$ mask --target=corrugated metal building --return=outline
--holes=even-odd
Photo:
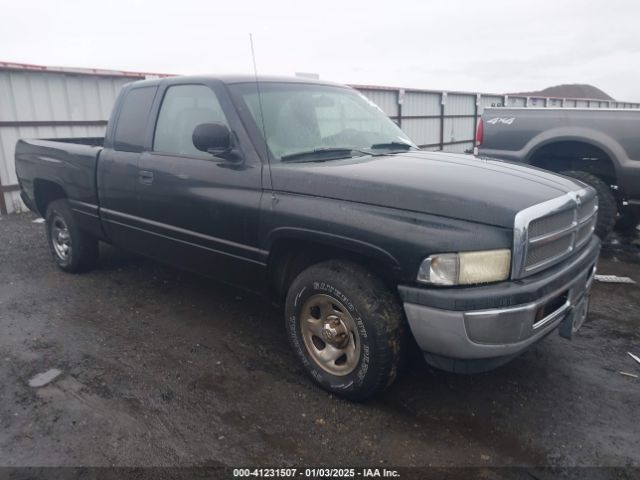
[[[103,136],[112,106],[121,87],[128,82],[158,76],[158,74],[104,70],[50,67],[0,62],[0,215],[25,209],[19,195],[14,163],[14,147],[18,138],[38,138]],[[413,141],[424,148],[460,152],[473,148],[477,120],[486,106],[512,106],[590,108],[640,108],[639,103],[613,102],[588,99],[568,99],[510,96],[461,92],[452,92],[353,85],[378,105],[393,119],[397,121]]]
[[[498,107],[502,106],[519,107],[578,108],[640,108],[638,103],[566,98],[517,96],[463,92],[450,92],[416,89],[408,89],[357,85],[353,86],[377,104],[392,118],[397,121],[412,140],[423,148],[428,149],[455,152],[464,152],[472,149],[475,145],[475,131],[478,119],[485,107]]]
[[[112,106],[119,91],[124,84],[150,76],[145,73],[49,67],[0,62],[0,214],[25,209],[19,197],[14,162],[14,150],[16,141],[20,138],[44,138],[84,136],[103,136]]]

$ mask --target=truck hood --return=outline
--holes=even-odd
[[[284,163],[272,164],[272,180],[276,191],[343,200],[430,214],[503,227],[512,228],[516,213],[528,207],[584,187],[573,180],[536,168],[504,161],[476,157],[469,155],[421,151],[402,153],[374,157],[368,156],[323,162],[303,163]]]

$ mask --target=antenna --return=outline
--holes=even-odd
[[[262,133],[263,131],[265,149],[264,153],[267,160],[269,173],[269,177],[271,185],[272,194],[273,196],[273,187],[274,189],[273,179],[271,170],[269,150],[267,139],[268,138],[264,119],[262,100],[261,96],[261,92],[257,69],[255,51],[254,46],[253,37],[251,33],[249,33],[249,37],[252,57],[254,73],[255,80],[258,98],[258,102],[260,114],[260,118],[262,126]]]

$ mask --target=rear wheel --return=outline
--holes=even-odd
[[[54,260],[61,269],[68,272],[76,273],[88,270],[96,264],[98,257],[98,242],[95,238],[80,230],[66,199],[60,199],[52,202],[48,205],[46,213],[46,224],[48,245]]]
[[[356,264],[340,261],[329,261],[307,268],[293,282],[286,298],[286,328],[291,345],[311,378],[323,388],[332,393],[353,400],[364,400],[387,388],[396,377],[401,355],[404,327],[404,318],[401,306],[395,297],[382,282],[365,269]]]
[[[583,171],[576,171],[572,170],[560,172],[563,175],[571,177],[581,181],[592,187],[597,191],[599,206],[597,216],[597,222],[595,232],[603,241],[611,232],[616,222],[618,213],[617,202],[610,186],[597,176]]]

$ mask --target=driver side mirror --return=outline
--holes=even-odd
[[[225,124],[218,122],[206,123],[197,125],[194,130],[192,136],[192,142],[197,149],[215,156],[223,156],[230,153],[232,149],[231,140],[231,132]]]

